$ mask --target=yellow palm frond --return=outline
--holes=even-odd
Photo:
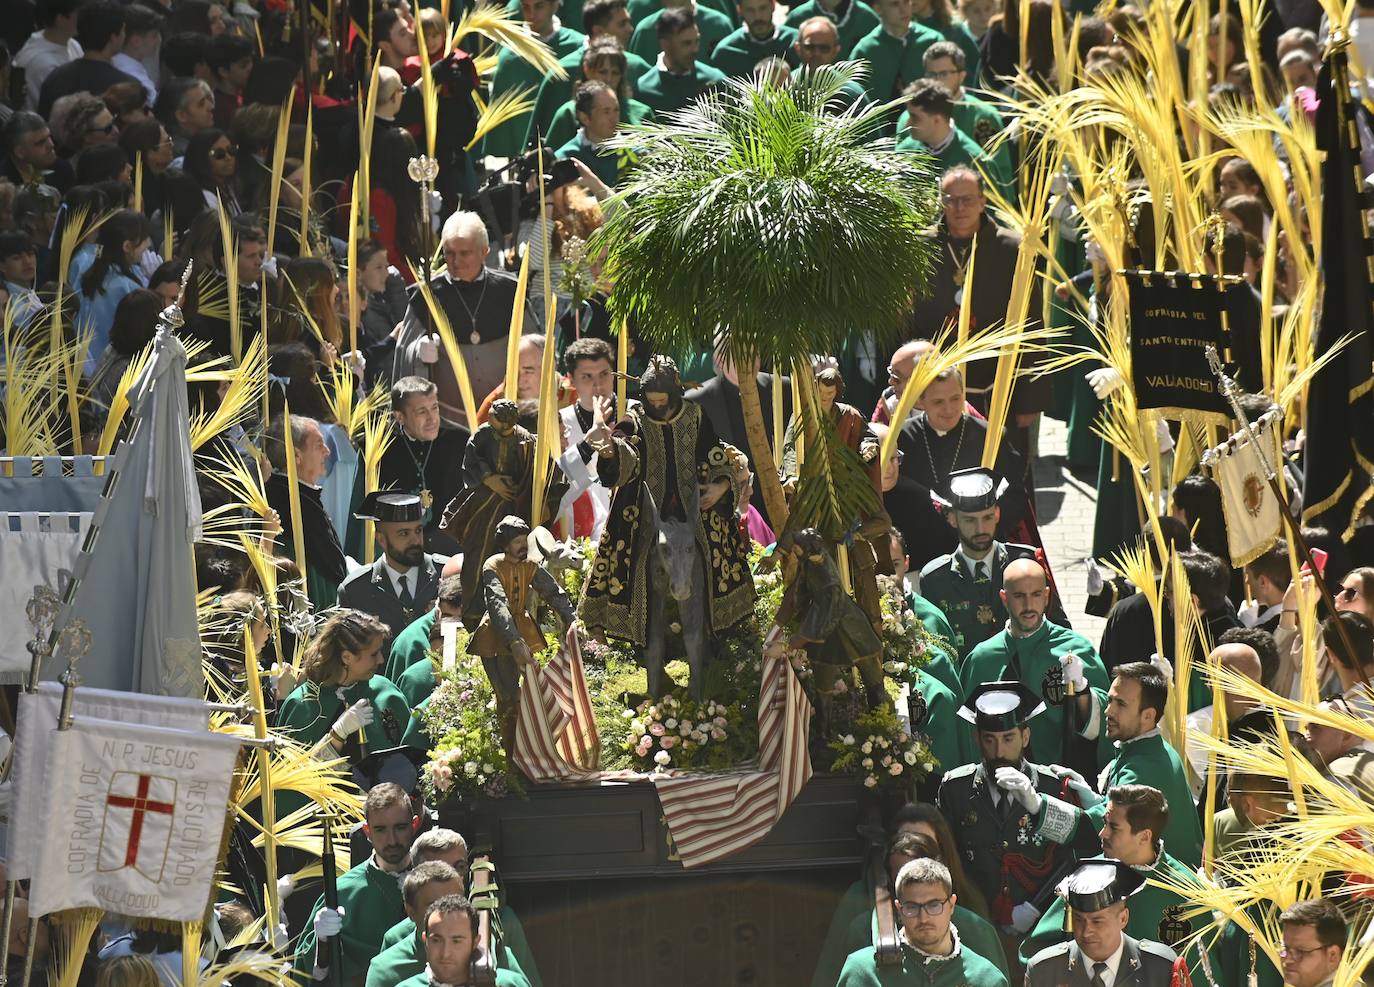
[[[477,34],[538,69],[541,73],[552,74],[554,78],[563,79],[568,76],[553,51],[533,33],[525,20],[512,16],[503,6],[482,2],[463,14],[454,30],[454,36],[461,38],[471,34]]]
[[[239,364],[239,371],[230,378],[228,387],[218,406],[210,414],[198,413],[191,423],[191,449],[198,449],[213,437],[242,422],[255,411],[265,386],[266,338],[259,333],[249,344]]]
[[[532,87],[518,87],[502,92],[479,108],[479,117],[474,136],[464,148],[470,151],[488,134],[506,122],[519,118],[531,112],[534,104]]]

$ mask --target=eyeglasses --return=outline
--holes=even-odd
[[[940,914],[950,899],[950,895],[945,898],[923,902],[899,901],[897,907],[901,915],[906,918],[916,918],[922,915],[934,916]]]
[[[982,196],[974,195],[955,196],[951,195],[942,195],[942,201],[946,206],[960,207],[964,207],[976,205],[980,200]]]
[[[1282,946],[1279,950],[1280,957],[1295,956],[1300,960],[1304,959],[1307,955],[1323,951],[1331,947],[1317,945],[1317,947],[1301,948]]]
[[[226,148],[220,148],[216,147],[211,149],[209,153],[209,157],[214,160],[224,160],[224,159],[237,156],[237,148],[232,147]]]

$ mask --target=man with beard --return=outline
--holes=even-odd
[[[443,424],[436,384],[432,381],[418,376],[406,376],[395,381],[391,388],[391,407],[395,428],[394,437],[381,458],[379,466],[379,488],[418,494],[424,515],[425,546],[428,551],[451,555],[460,551],[457,541],[440,530],[440,507],[449,503],[462,489],[462,465],[469,434],[466,428]]]
[[[337,605],[370,613],[388,626],[393,639],[421,614],[433,607],[438,588],[439,571],[447,559],[428,555],[424,551],[424,515],[421,498],[413,494],[374,491],[366,495],[354,517],[374,522],[376,539],[383,555],[370,567],[355,572],[340,585]]]
[[[1032,763],[1026,757],[1031,737],[1029,722],[1047,708],[1038,695],[1020,681],[990,681],[976,687],[958,713],[973,724],[981,761],[948,770],[939,788],[937,804],[947,818],[964,861],[965,872],[989,902],[992,919],[1008,937],[1027,933],[1046,906],[1040,899],[1047,880],[1072,856],[1071,850],[1037,835],[1035,816],[997,783],[1005,771],[1018,771],[1037,791],[1063,798],[1071,791],[1085,804],[1094,804],[1098,797],[1066,768]]]
[[[381,783],[369,790],[364,803],[364,829],[374,853],[337,879],[338,909],[329,909],[321,898],[313,909],[314,927],[306,931],[296,954],[295,966],[307,979],[323,980],[326,971],[316,966],[316,942],[328,939],[332,944],[330,964],[337,971],[339,987],[362,987],[369,965],[379,952],[385,932],[405,917],[401,882],[411,866],[410,847],[421,822],[404,790],[394,783]]]
[[[1090,641],[1079,634],[1046,618],[1051,589],[1044,569],[1034,560],[1021,558],[1007,564],[998,596],[1007,617],[1004,629],[973,647],[960,668],[961,684],[967,696],[981,681],[1012,680],[1021,682],[1050,707],[1029,729],[1033,756],[1044,763],[1063,763],[1092,776],[1110,754],[1104,750],[1099,760],[1099,746],[1109,678]]]
[[[705,630],[708,635],[724,630],[752,614],[755,591],[748,563],[748,547],[736,522],[731,479],[735,465],[699,406],[684,400],[682,383],[673,360],[656,354],[641,378],[642,405],[631,406],[612,430],[605,421],[614,410],[609,398],[598,398],[594,422],[585,439],[597,455],[596,464],[600,483],[614,491],[606,524],[579,606],[580,616],[593,635],[629,641],[642,650],[646,645],[653,548],[658,532],[645,523],[654,509],[662,519],[685,521],[694,527],[697,548],[706,566]]]
[[[962,658],[978,644],[992,636],[1008,617],[1001,595],[1005,568],[1016,559],[1035,559],[1034,547],[1002,543],[995,536],[1002,522],[1001,502],[1008,485],[989,470],[977,468],[958,471],[949,477],[945,500],[959,541],[956,550],[925,563],[920,574],[920,592],[947,616],[956,638],[951,642]]]
[[[511,514],[529,522],[533,500],[534,436],[518,423],[519,408],[515,401],[502,398],[492,403],[487,421],[477,428],[466,448],[463,461],[463,488],[447,506],[440,528],[456,539],[462,549],[463,619],[469,630],[475,630],[482,615],[482,597],[479,582],[483,564],[498,550],[493,544],[493,535],[501,519]],[[544,492],[546,517],[552,516],[566,487],[556,474]]]
[[[1105,718],[1108,738],[1116,743],[1119,752],[1098,777],[1097,791],[1106,791],[1116,786],[1147,785],[1161,791],[1169,809],[1167,823],[1160,834],[1171,853],[1191,869],[1201,862],[1202,832],[1182,762],[1174,748],[1163,739],[1158,725],[1169,699],[1169,681],[1157,667],[1140,661],[1119,666],[1108,694]],[[1084,810],[1031,792],[1044,834],[1051,839],[1066,843],[1080,826],[1101,829],[1107,810],[1105,803]]]
[[[898,447],[903,453],[901,474],[913,482],[918,499],[917,529],[907,532],[913,552],[919,543],[923,557],[913,558],[913,565],[920,565],[945,553],[954,551],[961,540],[934,501],[951,501],[953,476],[980,467],[988,423],[969,414],[961,371],[952,368],[933,379],[915,402],[920,410],[901,425]],[[1025,471],[1023,457],[1005,441],[1001,443],[993,470],[1005,482],[994,499],[999,512],[993,530],[1001,541],[1025,540],[1016,538],[1028,513],[1028,500],[1022,479]]]
[[[505,516],[495,528],[491,546],[500,553],[490,556],[480,570],[483,612],[469,644],[469,652],[480,656],[495,694],[506,750],[512,751],[518,708],[521,671],[531,664],[533,656],[549,646],[535,614],[541,601],[557,613],[565,634],[572,625],[576,614],[563,589],[547,569],[528,559],[529,524],[519,516]]]

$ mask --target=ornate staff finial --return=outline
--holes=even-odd
[[[162,310],[159,316],[159,328],[164,329],[169,332],[175,332],[181,329],[185,323],[182,307],[193,272],[193,261],[188,261],[180,281],[180,288],[176,300]]]
[[[425,256],[421,258],[423,275],[428,279],[430,260],[434,253],[433,236],[430,208],[430,192],[439,172],[439,162],[423,154],[409,160],[407,171],[410,178],[420,186],[420,200],[422,216],[422,230],[426,246]]]
[[[38,585],[25,608],[26,617],[34,632],[33,637],[27,645],[32,657],[27,690],[31,692],[36,688],[43,663],[51,654],[53,645],[52,632],[62,605],[60,597],[50,586]]]

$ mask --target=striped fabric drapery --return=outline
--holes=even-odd
[[[700,867],[744,850],[765,837],[809,780],[812,772],[807,744],[811,705],[787,657],[763,659],[758,720],[760,753],[758,770],[716,775],[688,775],[654,778],[666,822],[684,868]]]
[[[570,627],[555,657],[546,666],[533,662],[526,668],[520,694],[517,729],[512,758],[515,765],[533,782],[592,780],[599,775],[599,739],[586,683],[579,642],[574,629]]]

